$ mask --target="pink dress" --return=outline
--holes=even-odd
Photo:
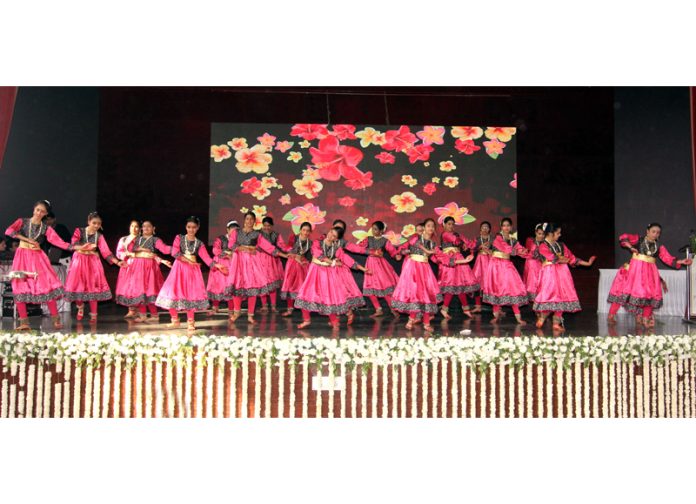
[[[262,267],[269,272],[270,277],[277,283],[277,287],[273,290],[280,288],[284,277],[284,270],[281,259],[276,255],[269,254],[265,252],[258,254]],[[278,245],[282,240],[277,232],[273,231],[268,234],[260,230],[260,233],[270,244],[276,248],[280,248]]]
[[[488,244],[492,248],[492,239],[490,235],[485,239],[480,236],[476,239],[475,250],[477,254],[473,270],[474,275],[480,287],[481,292],[484,288],[485,272],[487,269],[490,262],[490,254],[486,253],[483,247],[484,244]]]
[[[541,258],[535,253],[540,243],[531,237],[526,239],[526,247],[529,252],[529,256],[525,260],[525,264],[522,277],[528,293],[530,301],[534,301],[537,289],[542,262]]]
[[[167,255],[172,253],[171,247],[166,245],[160,238],[153,236],[147,237],[139,236],[128,244],[128,251],[132,252],[139,248],[148,250],[148,252],[136,252],[137,256],[129,258],[129,266],[121,269],[124,273],[123,282],[119,281],[116,291],[115,301],[119,304],[126,306],[135,306],[155,303],[158,295],[164,283],[164,279],[159,266],[161,259],[156,255],[155,250]]]
[[[112,299],[112,294],[106,279],[99,254],[108,262],[114,263],[118,261],[109,248],[102,234],[98,232],[92,235],[87,234],[86,228],[76,228],[72,238],[73,246],[91,243],[97,245],[97,250],[83,252],[78,250],[74,251],[68,271],[65,283],[65,299],[69,301],[102,301]]]
[[[120,238],[117,244],[115,256],[120,260],[125,261],[129,267],[132,263],[132,259],[128,255],[128,247],[132,241],[138,238],[131,235],[128,235]],[[125,288],[125,281],[128,271],[128,267],[119,268],[115,292],[115,301],[119,304],[124,304],[119,301],[119,295]]]
[[[388,239],[382,236],[378,238],[370,236],[362,240],[357,244],[347,244],[345,249],[351,252],[361,254],[368,254],[365,267],[371,270],[371,275],[364,275],[363,286],[362,292],[364,296],[371,296],[382,297],[389,296],[393,293],[399,278],[395,271],[387,259],[382,255],[376,255],[377,251],[381,250],[383,254],[388,253],[393,257],[399,254],[397,250]]]
[[[209,304],[205,285],[199,262],[192,264],[184,260],[182,256],[195,260],[198,255],[210,268],[215,262],[209,255],[202,241],[197,238],[193,241],[188,241],[185,235],[177,235],[171,247],[172,256],[176,259],[169,274],[162,287],[156,299],[155,304],[160,307],[167,309],[184,310],[203,310],[208,308]]]
[[[676,258],[671,255],[664,246],[660,245],[656,242],[652,243],[647,241],[645,237],[641,238],[637,235],[623,234],[619,239],[623,247],[628,248],[632,247],[638,249],[639,254],[633,254],[623,288],[623,292],[619,298],[626,309],[633,312],[644,307],[660,308],[663,304],[662,291],[659,272],[656,263],[656,255],[665,264],[678,270],[681,265],[676,263]]]
[[[623,305],[624,301],[623,295],[625,282],[628,277],[628,271],[630,267],[628,261],[619,268],[610,288],[607,299],[607,302],[620,304],[628,311],[635,314],[641,313],[640,309],[631,305]]]
[[[297,294],[307,275],[312,256],[311,248],[312,244],[311,239],[303,240],[297,235],[292,235],[287,245],[280,238],[277,245],[283,252],[295,254],[301,256],[302,264],[293,258],[288,258],[285,269],[283,281],[280,291],[281,299],[296,299]]]
[[[568,264],[576,265],[578,260],[563,243],[558,242],[554,244],[544,241],[537,249],[538,255],[543,261],[538,278],[538,288],[532,310],[539,312],[577,312],[581,309]],[[559,255],[570,259],[570,263],[564,264],[558,262]]]
[[[455,264],[455,261],[464,259],[464,255],[461,252],[461,248],[468,249],[473,249],[476,245],[475,241],[466,239],[455,232],[444,232],[442,235],[441,246],[442,253],[436,256],[436,260],[439,265],[438,280],[442,293],[456,295],[461,294],[472,293],[480,290],[480,286],[469,264]]]
[[[212,301],[224,301],[230,299],[228,292],[228,276],[218,269],[214,268],[209,271],[207,286],[207,290],[208,298]],[[225,266],[230,270],[232,263],[232,258],[231,251],[229,247],[229,240],[227,235],[222,235],[214,240],[212,251],[216,262]]]
[[[438,309],[438,304],[442,302],[443,298],[440,287],[428,259],[419,246],[421,245],[430,250],[435,250],[436,254],[441,252],[433,240],[424,240],[420,235],[413,235],[408,241],[399,248],[400,253],[406,256],[397,285],[392,295],[391,307],[396,311],[408,313],[415,312],[435,313]]]
[[[16,302],[21,302],[37,304],[57,299],[63,296],[63,287],[51,265],[47,255],[40,248],[36,249],[25,248],[22,241],[20,247],[16,250],[12,265],[12,271],[38,272],[37,278],[27,277],[20,279],[13,279],[11,283],[14,298]],[[30,218],[19,218],[4,231],[7,236],[14,237],[19,234],[35,240],[41,244],[46,240],[53,245],[64,250],[72,250],[72,246],[61,239],[55,231],[44,223],[37,225],[32,224]]]
[[[338,242],[328,246],[322,241],[316,240],[312,245],[311,251],[313,259],[308,269],[307,275],[295,298],[295,307],[312,312],[316,312],[322,315],[343,314],[356,307],[366,305],[361,292],[359,296],[348,295],[358,287],[345,286],[341,279],[341,270],[344,266],[331,266],[319,264],[317,260],[340,260],[346,268],[354,268],[358,265],[351,257],[346,254]],[[350,280],[355,284],[351,274]]]
[[[506,241],[499,232],[494,239],[492,248],[493,253],[490,257],[490,261],[484,277],[483,301],[495,306],[510,305],[524,305],[528,303],[528,296],[526,287],[511,260],[510,256],[518,255],[524,257],[522,253],[523,248],[516,239]]]
[[[266,267],[260,254],[266,253],[272,256],[277,256],[278,250],[263,237],[259,231],[253,230],[247,233],[242,230],[233,229],[229,235],[229,248],[234,252],[230,264],[230,269],[227,281],[227,299],[234,296],[247,297],[260,296],[274,291],[280,287],[280,280],[276,279],[275,271]],[[256,250],[252,253],[247,249],[239,247],[252,247]]]

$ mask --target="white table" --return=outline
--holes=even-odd
[[[53,264],[52,266],[58,277],[62,285],[64,285],[67,274],[68,267],[63,264]],[[70,303],[61,297],[57,301],[57,307],[59,312],[66,312],[70,311]],[[0,266],[0,276],[8,274],[12,269],[11,262],[10,264],[2,263]],[[48,315],[49,311],[47,306],[44,302],[42,305],[42,311],[44,315]],[[0,297],[4,290],[4,285],[0,282]]]
[[[686,306],[686,284],[687,280],[686,269],[679,270],[660,270],[660,275],[666,283],[669,291],[663,294],[663,306],[659,309],[655,311],[656,315],[684,317]],[[598,313],[608,313],[610,305],[607,301],[607,297],[613,281],[618,271],[617,269],[600,269],[600,275],[598,293]],[[619,312],[624,312],[623,307]]]

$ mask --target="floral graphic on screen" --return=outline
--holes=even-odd
[[[309,222],[314,227],[325,222],[326,211],[322,211],[319,207],[311,203],[306,204],[292,209],[284,215],[283,220],[290,222],[294,233],[298,233],[303,222]]]
[[[334,124],[299,123],[289,124],[213,123],[211,130],[210,155],[210,211],[211,231],[216,235],[223,231],[230,211],[258,207],[280,222],[277,231],[285,235],[291,226],[296,233],[303,221],[326,226],[339,217],[348,223],[348,234],[369,232],[369,223],[378,220],[385,222],[394,240],[404,240],[415,233],[415,225],[430,216],[441,222],[450,214],[460,226],[479,220],[499,221],[503,217],[517,218],[516,128],[507,126],[456,126],[429,124],[422,125]]]
[[[414,213],[418,208],[423,206],[424,202],[413,193],[409,191],[407,191],[397,195],[395,195],[390,198],[390,203],[392,203],[392,209],[397,213]]]
[[[433,209],[438,216],[438,223],[443,223],[446,217],[452,217],[456,225],[466,224],[476,220],[473,216],[468,213],[468,208],[459,206],[456,202],[451,202],[442,207],[440,207]]]
[[[266,152],[266,148],[262,144],[258,144],[250,148],[241,149],[235,153],[235,159],[237,160],[236,167],[240,173],[246,173],[252,172],[260,174],[266,173],[269,169],[269,165],[273,160],[272,155]]]

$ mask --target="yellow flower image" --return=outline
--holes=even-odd
[[[243,138],[234,138],[226,143],[230,146],[231,146],[234,151],[237,151],[248,147],[246,139],[242,137]]]
[[[216,162],[220,162],[231,157],[231,153],[229,147],[226,145],[211,145],[210,156]]]
[[[451,134],[454,138],[458,138],[462,140],[471,140],[479,138],[483,135],[483,131],[481,127],[463,126],[454,126],[451,130]]]
[[[265,217],[267,213],[267,209],[265,205],[261,206],[254,205],[252,210],[256,216],[256,221],[254,225],[254,229],[257,230],[262,229],[263,225],[262,221],[264,217]]]
[[[355,136],[360,139],[360,144],[363,148],[368,146],[372,144],[377,145],[382,145],[386,140],[385,136],[380,132],[371,127],[368,127],[363,130],[356,132]],[[381,143],[375,142],[376,137]]]
[[[320,179],[321,178],[318,169],[314,169],[314,168],[309,167],[302,171],[303,177],[304,178]]]
[[[258,144],[249,149],[241,149],[235,153],[235,158],[237,161],[236,168],[242,173],[248,173],[252,171],[259,174],[266,173],[269,169],[269,165],[272,161],[272,155],[267,153],[265,146]]]
[[[440,182],[440,178],[438,177],[432,177],[431,182],[435,183],[439,183]]]
[[[291,151],[287,159],[288,160],[297,163],[302,159],[302,155],[301,152],[295,151]]]
[[[386,135],[383,133],[378,133],[372,136],[372,143],[375,145],[380,146],[386,143]]]
[[[456,187],[459,183],[459,181],[458,177],[446,177],[443,183],[446,186],[452,188]]]
[[[401,235],[408,238],[409,237],[413,235],[416,231],[416,229],[414,225],[413,224],[409,224],[404,226],[401,232]]]
[[[358,226],[365,226],[370,221],[366,218],[361,216],[356,219],[356,221],[355,221]]]
[[[423,200],[419,199],[414,193],[407,191],[397,195],[395,195],[390,198],[390,202],[392,205],[392,209],[397,213],[412,213],[416,211],[418,207],[424,206]]]
[[[410,187],[413,187],[417,185],[417,179],[416,179],[410,175],[404,175],[401,177],[401,181],[406,185]]]
[[[485,136],[489,139],[494,140],[498,140],[502,142],[506,142],[510,141],[512,137],[516,132],[516,128],[512,127],[487,127],[485,132]]]
[[[310,147],[311,143],[311,142],[307,140],[303,140],[302,142],[299,142],[300,147],[305,149]]]
[[[278,187],[277,180],[275,177],[270,177],[266,176],[268,177],[263,177],[261,180],[262,186],[266,188],[271,188]]]
[[[292,183],[294,187],[297,194],[301,196],[304,196],[309,199],[312,199],[318,196],[318,193],[323,189],[323,184],[315,179],[310,177],[306,177],[300,180],[294,180]]]
[[[246,207],[241,207],[240,210],[241,213],[246,213],[250,210]]]
[[[447,172],[452,171],[456,169],[456,165],[451,161],[441,161],[439,164],[439,169],[444,172]]]

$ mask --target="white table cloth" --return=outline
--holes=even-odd
[[[687,278],[686,269],[680,270],[660,270],[660,276],[667,282],[668,292],[663,293],[663,306],[659,309],[655,311],[655,315],[684,317],[686,306],[686,290]],[[607,301],[607,297],[613,281],[618,271],[617,269],[600,269],[600,275],[598,293],[598,313],[608,313],[610,305]],[[620,312],[624,312],[623,308]]]

